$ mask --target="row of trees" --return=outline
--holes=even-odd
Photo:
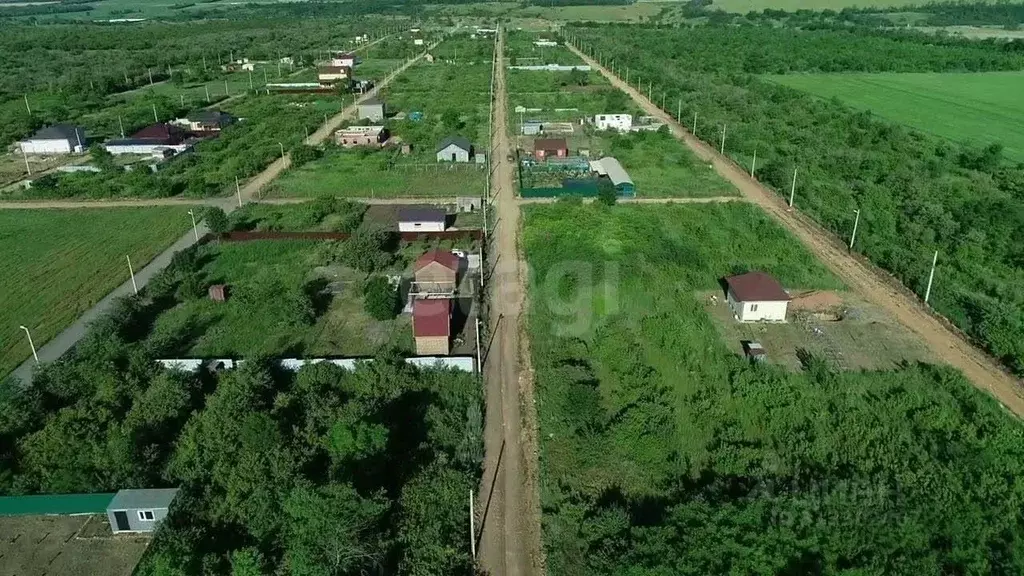
[[[629,65],[633,78],[653,79],[655,93],[667,92],[667,102],[682,102],[682,117],[689,125],[696,112],[700,137],[718,143],[722,124],[728,124],[727,152],[742,164],[748,164],[757,149],[759,179],[788,194],[794,168],[800,171],[795,204],[831,230],[846,238],[852,229],[855,209],[863,211],[856,249],[893,274],[908,287],[923,294],[933,251],[939,250],[941,267],[930,303],[1018,374],[1024,374],[1024,292],[1018,288],[1024,273],[1024,246],[1012,239],[1024,237],[1024,167],[1003,162],[999,144],[983,147],[953,144],[853,110],[834,100],[824,101],[743,73],[743,60],[757,57],[739,40],[744,37],[762,53],[770,54],[791,71],[809,64],[798,44],[818,45],[823,33],[764,29],[644,30],[609,27],[581,33],[581,38],[621,68]],[[994,45],[961,41],[944,56],[919,58],[947,48],[916,44],[912,35],[889,49],[876,46],[876,38],[860,44],[867,62],[884,52],[895,58],[906,51],[905,61],[934,71],[936,63],[944,63],[955,71],[963,68],[953,55],[1006,65],[1017,61]],[[727,38],[717,51],[706,50],[705,43],[720,36]]]

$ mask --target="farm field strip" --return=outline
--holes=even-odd
[[[1008,373],[990,357],[937,316],[904,287],[900,285],[884,272],[866,260],[851,255],[842,241],[835,238],[810,218],[789,208],[777,194],[751,178],[746,170],[720,154],[706,143],[695,138],[666,112],[574,47],[574,51],[601,71],[616,85],[652,114],[669,123],[675,136],[695,152],[700,159],[713,165],[716,172],[793,233],[849,286],[863,298],[881,308],[924,341],[936,355],[961,371],[978,388],[989,392],[1008,409],[1017,415],[1024,415],[1024,399],[1019,381]]]
[[[129,279],[126,256],[130,256],[137,272],[191,225],[185,207],[149,207],[141,208],[0,212],[0,249],[4,254],[5,275],[0,280],[0,294],[4,295],[4,305],[0,311],[0,375],[6,375],[31,354],[25,335],[18,327],[24,324],[30,329],[36,346],[40,347],[111,290]]]
[[[978,72],[974,73],[890,73],[868,74],[789,74],[769,77],[771,81],[825,98],[836,98],[853,107],[868,110],[880,116],[953,141],[968,141],[981,146],[995,142],[1004,145],[1004,155],[1015,160],[1024,160],[1024,97],[1024,72]]]

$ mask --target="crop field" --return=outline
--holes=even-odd
[[[159,207],[74,210],[0,211],[0,250],[4,255],[4,274],[0,281],[0,290],[5,304],[0,310],[0,374],[6,375],[31,354],[25,335],[18,327],[23,324],[29,327],[37,346],[44,344],[115,287],[129,279],[125,255],[131,256],[135,270],[139,269],[186,230],[190,221],[185,207]]]
[[[436,147],[446,136],[457,135],[470,139],[476,152],[487,154],[491,40],[470,41],[456,38],[437,47],[435,63],[421,61],[393,81],[380,97],[386,104],[389,117],[385,123],[394,141],[410,144],[412,153],[403,156],[397,143],[380,150],[343,148],[327,143],[322,158],[285,173],[267,192],[274,196],[318,196],[326,194],[347,197],[445,197],[480,195],[486,180],[486,163],[440,164],[436,161]]]
[[[792,75],[772,76],[772,81],[811,93],[822,98],[835,98],[856,108],[869,110],[874,114],[956,142],[966,141],[980,146],[995,142],[1004,145],[1004,154],[1013,160],[1024,161],[1024,77],[1024,72],[983,72],[979,73],[893,73],[871,74]]]
[[[951,529],[964,517],[1001,518],[1010,505],[972,477],[998,478],[1018,468],[1020,425],[951,369],[911,363],[890,371],[844,371],[825,355],[801,352],[799,372],[772,365],[751,365],[723,340],[702,299],[727,275],[757,268],[774,274],[783,285],[835,291],[841,284],[792,237],[755,207],[743,204],[641,206],[562,203],[526,207],[523,243],[532,273],[528,322],[536,377],[544,538],[548,572],[554,576],[623,574],[638,569],[665,574],[776,573],[798,564],[800,573],[842,566],[882,573],[930,573],[935,566],[962,566],[967,562],[929,544],[948,536],[975,561],[985,561],[992,546],[1001,548],[999,531]],[[982,439],[965,431],[987,430]]]

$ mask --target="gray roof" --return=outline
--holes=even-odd
[[[454,135],[448,137],[441,141],[437,148],[438,152],[454,144],[459,148],[466,151],[467,153],[471,151],[472,147],[472,144],[469,139],[461,136]]]
[[[83,143],[87,140],[84,128],[68,124],[57,124],[55,125],[46,127],[41,129],[31,137],[31,140],[64,140],[72,142],[76,142],[80,138]]]
[[[107,510],[154,509],[161,509],[168,508],[178,491],[177,487],[167,489],[126,489],[118,491],[107,506]]]
[[[633,184],[633,183],[628,174],[614,157],[605,157],[600,159],[600,162],[606,174],[613,184],[617,186],[623,183]]]
[[[399,221],[408,222],[412,221],[421,222],[445,222],[447,215],[447,210],[435,208],[403,208],[398,211],[398,217]]]
[[[216,122],[231,122],[234,118],[233,116],[225,112],[218,110],[201,110],[188,115],[188,120],[195,122],[205,122],[209,123]]]
[[[383,105],[383,102],[375,97],[371,97],[359,103],[359,106],[370,106]]]

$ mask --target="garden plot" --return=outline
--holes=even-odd
[[[21,576],[131,576],[151,539],[145,536],[112,537],[104,515],[78,515],[74,516],[17,516],[0,518],[0,573]]]

